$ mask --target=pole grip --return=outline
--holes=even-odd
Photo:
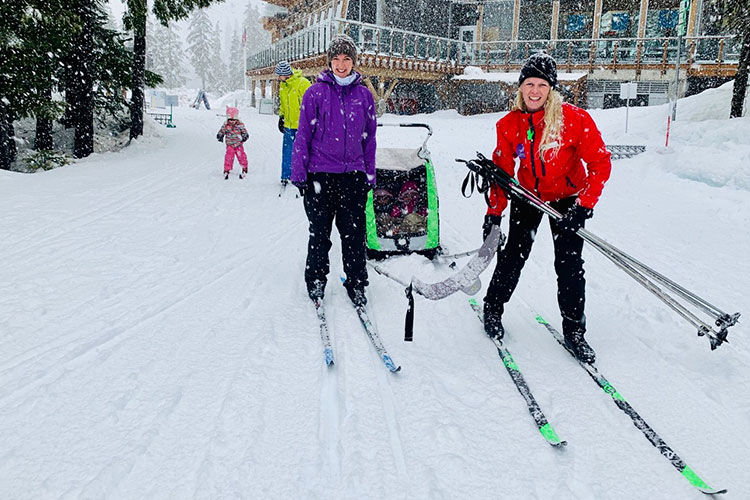
[[[408,306],[405,318],[405,331],[404,342],[412,342],[413,340],[414,307],[413,289],[413,285],[410,283],[408,287],[405,289],[405,293],[408,300]]]

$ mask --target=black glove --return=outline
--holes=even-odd
[[[483,233],[483,241],[485,241],[489,235],[491,231],[493,225],[501,226],[502,215],[486,214],[484,220],[482,227]],[[502,246],[505,240],[505,235],[501,232],[500,238],[498,242],[498,247]]]
[[[223,135],[221,134],[217,134],[217,139],[219,142],[223,142]]]
[[[278,127],[279,131],[283,134],[285,131],[284,121],[284,117],[283,116],[279,116]]]
[[[299,191],[300,197],[304,197],[307,190],[307,183],[305,182],[293,181],[292,183]]]
[[[584,226],[586,220],[591,218],[593,215],[593,210],[576,203],[571,207],[557,223],[558,229],[562,232],[566,232],[575,233]]]

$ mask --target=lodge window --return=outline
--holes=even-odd
[[[519,25],[519,40],[549,40],[552,21],[552,10],[553,4],[552,0],[522,0],[520,8]]]
[[[484,7],[482,29],[482,40],[486,41],[511,40],[513,27],[513,16],[514,0],[502,0],[497,2],[486,3]]]
[[[677,29],[679,17],[679,12],[680,0],[650,0],[646,21],[645,33],[645,37],[673,37],[677,36]]]
[[[600,37],[605,38],[630,38],[637,37],[640,3],[629,0],[604,0],[602,6],[602,13],[600,22],[599,33]]]
[[[560,11],[558,27],[558,38],[565,39],[587,39],[592,37],[593,29],[593,16],[595,5],[594,0],[560,0]]]

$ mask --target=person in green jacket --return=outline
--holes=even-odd
[[[300,70],[293,70],[288,61],[280,61],[275,68],[275,73],[280,80],[279,93],[279,118],[278,127],[280,132],[284,134],[282,150],[282,157],[281,180],[282,185],[286,185],[289,181],[291,174],[292,146],[295,138],[299,123],[300,109],[304,93],[311,84],[308,79],[303,76]]]

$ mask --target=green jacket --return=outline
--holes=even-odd
[[[300,70],[294,69],[292,75],[286,81],[280,82],[279,93],[279,103],[280,101],[279,115],[284,118],[284,127],[292,129],[297,129],[299,123],[300,109],[304,93],[311,84],[309,80],[303,76]]]

